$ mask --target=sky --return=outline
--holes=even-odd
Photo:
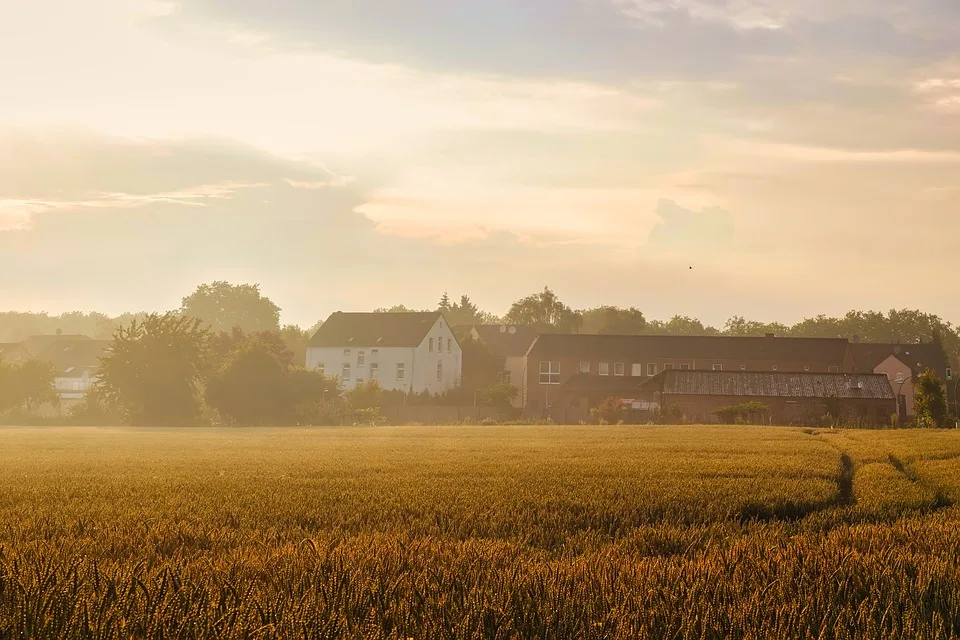
[[[548,286],[575,309],[607,304],[640,307],[650,319],[689,314],[719,326],[731,315],[786,322],[853,309],[919,308],[960,323],[960,304],[951,270],[960,254],[960,3],[950,0],[330,0],[0,0],[0,308],[51,312],[169,310],[202,281],[256,282],[283,310],[282,321],[307,326],[337,310],[365,310],[397,304],[431,308],[445,291],[502,314],[512,301]]]

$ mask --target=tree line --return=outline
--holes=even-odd
[[[952,361],[960,350],[960,329],[936,315],[916,310],[864,311],[852,310],[840,317],[817,315],[791,325],[777,322],[761,322],[734,315],[720,327],[710,326],[693,317],[677,315],[667,320],[649,320],[639,308],[605,305],[577,310],[566,304],[548,286],[539,291],[515,301],[502,317],[481,309],[465,294],[454,300],[445,291],[432,309],[418,309],[404,305],[378,308],[376,312],[443,311],[453,326],[500,323],[536,326],[543,332],[634,335],[721,336],[761,336],[770,333],[786,337],[840,337],[867,342],[910,343],[940,341]],[[180,307],[172,313],[199,319],[213,332],[229,332],[236,326],[246,332],[276,332],[282,334],[296,361],[302,362],[308,338],[323,324],[321,319],[309,328],[280,323],[281,309],[253,284],[234,284],[218,281],[202,285],[183,299]],[[0,342],[17,342],[31,335],[62,333],[86,335],[98,339],[110,339],[119,328],[144,319],[149,314],[141,312],[112,317],[99,313],[72,312],[56,315],[0,311]]]

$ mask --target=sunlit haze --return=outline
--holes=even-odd
[[[328,3],[304,0],[0,0],[0,297],[6,310],[170,310],[200,282],[218,279],[257,283],[283,310],[283,321],[308,326],[336,309],[364,310],[397,304],[428,308],[444,290],[468,294],[480,307],[500,314],[516,299],[549,284],[574,309],[602,304],[637,305],[652,319],[686,313],[717,325],[733,314],[785,322],[857,308],[919,308],[957,321],[960,302],[945,295],[960,243],[960,3],[953,0],[376,0]]]

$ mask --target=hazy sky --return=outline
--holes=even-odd
[[[168,309],[200,282],[216,279],[256,282],[284,309],[284,321],[307,325],[337,309],[360,310],[399,303],[430,307],[444,291],[470,294],[481,307],[500,313],[515,299],[549,284],[571,306],[636,305],[655,318],[683,312],[717,324],[734,314],[781,321],[856,308],[918,307],[960,321],[953,266],[960,257],[960,2],[953,0],[224,0],[0,0],[0,308],[50,311]]]

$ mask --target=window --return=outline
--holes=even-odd
[[[609,376],[609,363],[603,362],[599,362],[599,376]]]
[[[351,349],[347,348],[343,350],[343,353],[344,357],[350,357],[351,355]]]
[[[540,361],[540,385],[560,385],[560,363],[557,361]]]
[[[839,367],[835,365],[830,365],[828,368],[828,372],[831,373],[839,373]]]
[[[633,377],[639,377],[643,375],[643,365],[635,362],[632,366],[632,370],[631,373]]]
[[[589,374],[590,372],[591,367],[590,366],[590,362],[580,362],[579,367],[579,372],[582,374]]]
[[[501,382],[508,385],[512,384],[512,375],[510,371],[505,371],[501,372],[499,377]]]
[[[647,364],[647,376],[654,376],[657,374],[657,370],[658,368],[656,363],[651,363]]]
[[[723,369],[723,365],[721,364],[713,364],[712,366],[712,370],[715,371],[722,371]]]
[[[442,381],[443,377],[443,365],[442,361],[441,361],[437,363],[437,381]]]
[[[378,357],[379,350],[377,349],[371,349],[371,359],[375,359],[374,360]]]
[[[356,380],[356,384],[359,385],[360,385],[364,382],[364,378],[360,377],[359,376]]]
[[[898,384],[904,382],[905,377],[903,373],[904,372],[897,372],[895,380]]]
[[[396,378],[399,382],[405,380],[405,363],[397,363],[396,368]]]
[[[379,363],[370,363],[370,369],[371,379],[379,379]]]
[[[430,338],[429,339],[429,352],[434,352],[434,338],[432,337]]]
[[[358,351],[357,354],[357,363],[358,367],[362,367],[365,366],[366,355],[364,351]]]
[[[680,370],[690,370],[690,368],[691,368],[689,363],[684,363],[679,365]]]
[[[614,376],[624,376],[625,370],[624,363],[617,362],[614,366]]]
[[[452,339],[448,338],[447,341],[447,354],[452,353]]]
[[[350,363],[344,363],[342,367],[342,372],[341,376],[344,381],[349,381],[351,378],[351,367]]]
[[[664,368],[667,370],[673,370],[675,369],[675,365],[672,363],[668,363],[664,365]]]
[[[324,363],[320,363],[316,365],[316,371],[321,375],[325,375],[325,365]]]

